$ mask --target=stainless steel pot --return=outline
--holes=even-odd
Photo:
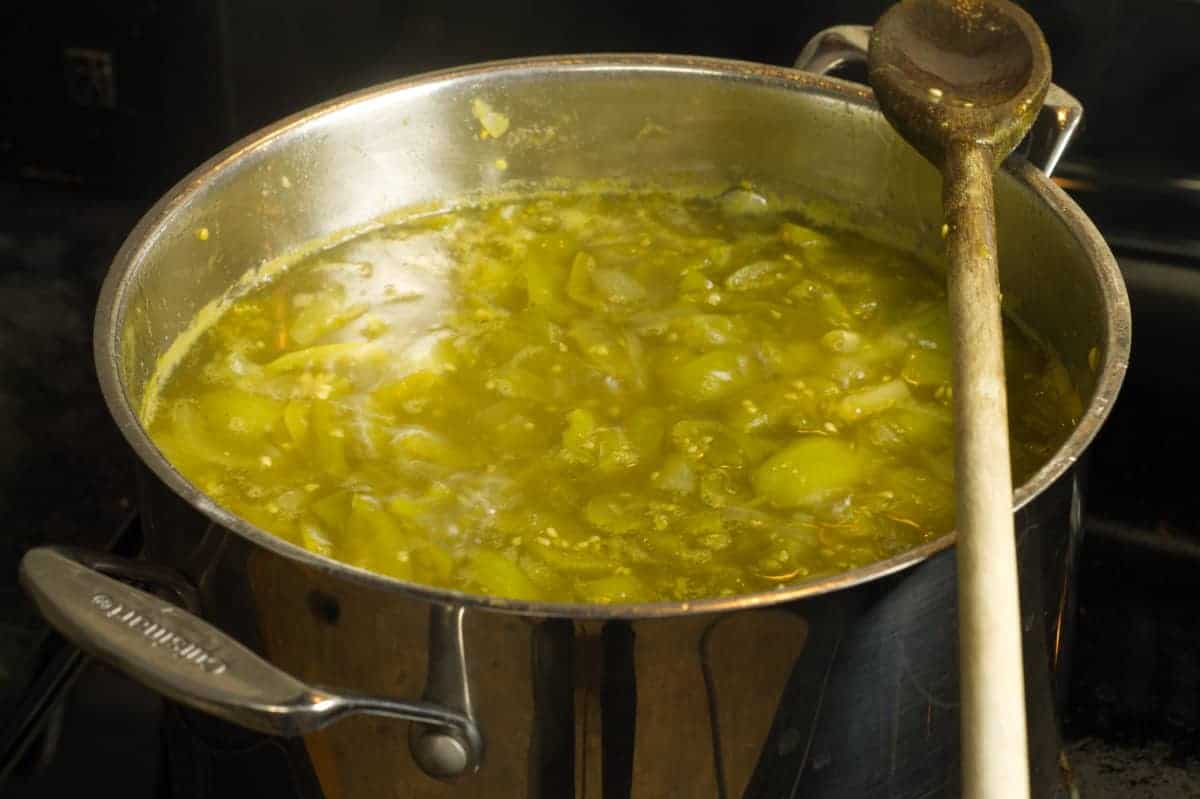
[[[233,146],[183,180],[144,217],[118,253],[103,291],[96,326],[96,363],[111,412],[150,473],[141,488],[148,560],[181,574],[174,604],[97,574],[90,566],[123,575],[124,566],[61,550],[34,550],[22,562],[22,581],[50,621],[78,644],[186,704],[249,727],[303,737],[296,756],[328,797],[931,797],[957,794],[957,687],[953,535],[873,566],[763,594],[693,602],[609,607],[526,603],[435,590],[368,573],[303,551],[225,511],[184,479],[150,442],[135,413],[157,360],[203,305],[227,290],[248,268],[396,209],[547,179],[705,180],[719,186],[746,179],[805,191],[851,211],[854,223],[885,229],[914,248],[939,246],[939,176],[891,131],[864,87],[808,73],[754,64],[670,56],[586,56],[515,61],[447,71],[381,86],[304,111]],[[1060,352],[1087,400],[1086,413],[1065,446],[1015,494],[1035,793],[1054,796],[1059,782],[1054,678],[1063,673],[1072,616],[1071,572],[1081,533],[1081,457],[1117,394],[1129,349],[1129,310],[1118,268],[1099,234],[1071,200],[1030,163],[1014,158],[996,179],[1004,292],[1012,308]],[[841,29],[805,52],[828,65],[851,52],[860,29]],[[499,137],[483,135],[471,105],[479,98],[507,116],[512,126]],[[237,736],[228,726],[197,716],[199,735]],[[1076,107],[1065,105],[1048,115],[1051,123],[1075,119]],[[145,583],[162,583],[160,569],[131,576]],[[1047,153],[1062,141],[1042,132]]]

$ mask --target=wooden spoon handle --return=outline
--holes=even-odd
[[[947,226],[948,286],[953,348],[953,391],[956,425],[956,512],[961,691],[962,778],[964,799],[1026,799],[1029,795],[1028,759],[1019,596],[1017,573],[993,193],[994,156],[991,150],[971,142],[949,147],[943,170],[943,201]]]

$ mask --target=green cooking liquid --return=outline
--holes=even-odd
[[[234,301],[160,383],[149,428],[154,441],[187,478],[226,508],[278,536],[323,555],[400,579],[507,598],[596,603],[691,599],[758,591],[871,563],[947,533],[953,527],[951,379],[947,308],[942,282],[915,257],[851,234],[809,227],[797,213],[736,190],[715,200],[664,193],[547,194],[418,217],[387,225],[302,260]],[[1060,360],[1009,325],[1006,344],[1015,482],[1028,478],[1066,438],[1082,409]]]

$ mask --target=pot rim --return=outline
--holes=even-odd
[[[262,547],[291,560],[377,589],[397,592],[426,601],[538,617],[563,617],[579,619],[636,619],[743,610],[807,598],[867,583],[913,566],[954,545],[955,531],[893,557],[855,569],[757,593],[696,600],[627,604],[548,603],[506,599],[430,587],[381,575],[318,555],[259,528],[215,503],[174,468],[146,434],[120,380],[120,342],[127,302],[137,270],[173,214],[215,178],[246,157],[296,129],[344,108],[397,93],[503,73],[522,75],[547,72],[614,71],[693,75],[826,95],[879,112],[869,87],[784,67],[715,58],[658,54],[587,54],[502,60],[436,71],[373,86],[302,110],[239,140],[193,170],[156,202],[132,229],[113,260],[99,296],[94,331],[94,352],[100,385],[109,411],[136,454],[168,487],[212,521]],[[1131,323],[1129,302],[1117,262],[1093,223],[1057,185],[1023,158],[1010,158],[1002,167],[1056,213],[1079,242],[1095,269],[1105,311],[1103,358],[1097,365],[1095,391],[1075,429],[1048,462],[1014,492],[1014,512],[1019,511],[1072,467],[1101,428],[1120,389],[1128,363]]]

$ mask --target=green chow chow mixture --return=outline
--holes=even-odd
[[[754,592],[871,563],[945,534],[953,527],[951,379],[947,308],[941,280],[915,257],[852,234],[812,228],[795,212],[738,190],[714,199],[665,193],[542,194],[401,220],[307,257],[234,299],[154,389],[147,420],[152,439],[189,480],[229,510],[287,541],[349,564],[417,583],[516,599],[596,603],[679,600]],[[1067,437],[1082,406],[1059,359],[1009,324],[1006,345],[1015,483],[1028,478]]]

